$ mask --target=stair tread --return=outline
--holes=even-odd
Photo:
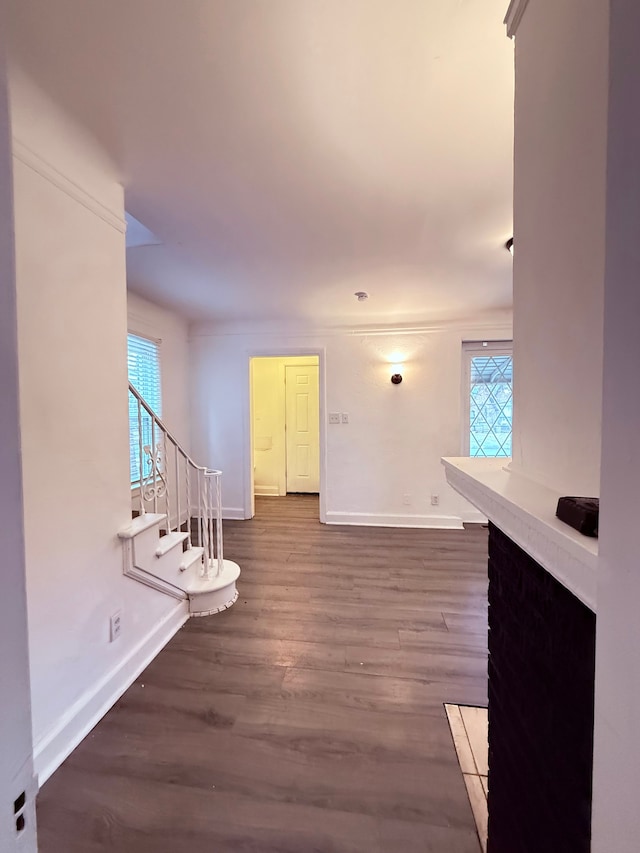
[[[163,556],[171,550],[182,543],[188,538],[189,534],[185,532],[171,532],[160,538],[157,546],[155,550],[155,555],[159,558]]]
[[[199,546],[195,546],[184,552],[182,562],[181,560],[180,568],[185,570],[198,560],[201,560],[204,553],[204,548]]]
[[[189,583],[184,586],[185,591],[191,596],[202,594],[223,588],[235,582],[240,575],[240,568],[235,562],[228,560],[224,560],[224,566],[221,575],[217,577],[215,575],[209,579],[202,577],[192,579]]]
[[[124,539],[130,539],[150,528],[155,525],[159,525],[162,521],[166,520],[166,514],[154,513],[146,513],[143,515],[138,516],[127,525],[121,529],[118,533],[119,538]]]

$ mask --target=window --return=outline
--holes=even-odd
[[[513,359],[511,342],[480,342],[464,344],[464,454],[474,457],[510,457],[512,450],[512,393]]]
[[[158,417],[161,417],[161,396],[159,342],[135,335],[128,334],[128,379]],[[130,447],[130,469],[132,486],[139,484],[141,479],[140,466],[140,446],[151,446],[152,442],[151,418],[142,408],[139,422],[137,400],[129,393]],[[140,441],[140,425],[142,434],[142,441]]]

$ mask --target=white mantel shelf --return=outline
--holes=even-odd
[[[582,535],[556,518],[555,511],[560,494],[521,475],[507,469],[508,459],[483,459],[464,457],[448,457],[442,459],[448,483],[459,493],[468,500],[505,534],[594,612],[596,608],[598,540]]]

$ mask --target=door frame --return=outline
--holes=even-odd
[[[254,437],[253,432],[253,403],[251,363],[253,358],[272,357],[285,358],[303,356],[314,356],[318,357],[319,381],[319,443],[320,465],[319,492],[319,521],[326,524],[326,470],[327,466],[326,451],[326,347],[277,347],[272,347],[247,350],[246,371],[246,397],[247,403],[245,407],[245,445],[243,457],[243,467],[244,517],[248,519],[255,515],[253,452]]]

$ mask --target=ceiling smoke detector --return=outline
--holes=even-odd
[[[358,291],[353,295],[355,295],[358,301],[361,302],[365,301],[368,299],[369,295],[367,292],[363,291]]]

